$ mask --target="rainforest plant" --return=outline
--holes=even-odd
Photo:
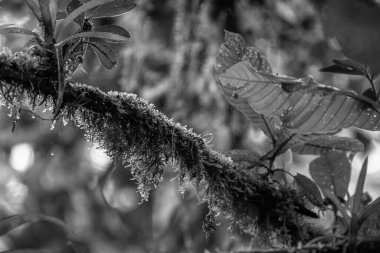
[[[58,10],[57,1],[41,0],[28,0],[27,3],[39,22],[39,27],[34,31],[8,24],[0,26],[0,34],[22,34],[33,37],[20,52],[13,53],[4,47],[0,53],[0,78],[1,100],[13,113],[15,129],[21,109],[37,114],[37,108],[53,106],[52,120],[71,120],[78,127],[84,130],[87,139],[100,145],[110,157],[131,169],[143,199],[148,200],[149,192],[160,185],[165,165],[172,164],[178,169],[180,182],[191,181],[198,189],[205,188],[204,198],[208,203],[210,212],[205,218],[204,229],[208,234],[217,228],[216,217],[219,213],[230,217],[232,229],[273,244],[285,246],[272,252],[366,252],[380,248],[378,243],[379,203],[379,199],[371,201],[363,191],[367,167],[367,159],[364,163],[358,180],[355,193],[351,196],[348,191],[350,179],[352,158],[355,153],[364,151],[364,145],[356,139],[335,135],[343,129],[353,127],[377,132],[380,127],[380,93],[375,86],[377,74],[373,60],[360,63],[366,57],[347,54],[351,59],[333,60],[333,65],[325,67],[322,71],[340,74],[359,75],[368,80],[368,90],[361,94],[318,83],[313,77],[295,78],[277,74],[260,51],[247,45],[242,35],[226,31],[224,41],[216,58],[215,71],[217,83],[227,102],[245,115],[252,125],[263,132],[269,141],[270,151],[263,154],[247,150],[232,150],[223,154],[212,149],[201,136],[173,121],[157,110],[149,103],[133,94],[114,92],[105,93],[93,87],[71,81],[71,77],[86,56],[86,49],[91,48],[105,67],[112,68],[117,64],[117,58],[108,43],[125,42],[131,35],[122,27],[114,25],[95,27],[91,20],[100,17],[111,17],[123,14],[135,8],[133,1],[103,0],[94,0],[83,3],[78,0],[71,0],[64,10]],[[25,223],[43,220],[59,226],[64,230],[70,245],[77,249],[72,231],[61,221],[55,218],[36,214],[19,214],[0,221],[0,232],[4,234]],[[286,168],[280,167],[274,162],[286,152],[319,156],[309,164],[310,178],[301,174],[292,175]],[[327,211],[335,212],[335,220],[328,231],[320,231],[313,225]],[[340,0],[325,8],[325,19],[336,15],[330,12]],[[332,35],[342,39],[341,30],[334,30],[338,21],[334,19],[331,31]],[[75,25],[78,30],[66,37],[62,36],[69,25]],[[351,0],[363,8],[367,8],[365,1]]]

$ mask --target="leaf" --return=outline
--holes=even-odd
[[[72,22],[78,17],[79,17],[89,10],[100,5],[114,1],[115,0],[93,0],[83,4],[78,8],[74,9],[60,24],[57,29],[57,33],[56,38],[60,37],[59,36],[59,35],[66,26]]]
[[[56,45],[59,47],[61,47],[67,43],[76,39],[81,38],[97,38],[102,39],[115,43],[124,42],[127,38],[123,36],[116,34],[108,32],[82,32],[73,35],[65,39]]]
[[[104,32],[116,34],[122,36],[126,38],[130,38],[130,35],[128,31],[122,27],[121,26],[113,25],[106,25],[104,26],[96,27],[94,31],[97,32]]]
[[[261,71],[265,71],[271,74],[271,68],[269,63],[257,50],[252,47],[248,48],[245,47],[245,42],[242,36],[238,34],[226,31],[225,34],[225,42],[221,45],[219,54],[217,57],[215,66],[216,74],[219,75],[223,74],[228,69],[235,64],[245,59],[252,63],[255,68]],[[269,137],[273,134],[275,126],[281,122],[278,119],[262,115],[254,111],[246,99],[234,95],[237,95],[234,90],[227,87],[218,82],[219,87],[222,89],[222,92],[227,101],[242,113],[251,121],[252,125],[260,129]]]
[[[37,37],[39,37],[39,35],[27,29],[20,27],[12,25],[5,25],[0,27],[0,34],[20,34],[29,35]]]
[[[40,23],[42,22],[42,16],[41,11],[39,6],[39,2],[36,0],[26,0],[26,3],[28,6],[32,11],[35,16]]]
[[[49,7],[51,18],[52,27],[53,29],[55,28],[58,12],[58,0],[50,0]]]
[[[69,15],[75,10],[82,6],[83,5],[81,1],[77,0],[72,0],[66,5],[65,12],[68,16]],[[79,17],[74,18],[74,21],[80,25],[82,20],[84,20],[85,16],[85,13],[83,13],[78,16]]]
[[[100,61],[107,69],[111,69],[117,65],[117,58],[115,54],[111,48],[103,44],[98,43],[94,42],[88,42],[91,46],[91,47],[94,51],[96,55]]]
[[[364,151],[364,145],[359,141],[355,139],[344,137],[323,135],[306,143],[292,147],[293,151],[300,154],[315,155],[325,155],[332,151],[349,152],[360,152]]]
[[[14,215],[4,219],[0,220],[0,236],[5,234],[14,229],[15,228],[28,223],[32,223],[40,221],[46,221],[53,224],[58,226],[59,227],[64,231],[70,235],[73,235],[73,233],[69,227],[65,223],[58,219],[50,216],[41,215],[37,214],[27,213],[28,214],[24,214]]]
[[[53,36],[54,36],[52,19],[49,6],[49,0],[39,0],[39,2],[42,18],[42,22],[44,29],[44,37],[45,43],[51,44],[53,41]]]
[[[115,1],[98,6],[94,11],[94,12],[89,15],[89,18],[113,17],[125,14],[125,13],[130,11],[136,7],[136,5],[134,2],[126,0],[115,0]]]
[[[337,209],[342,215],[344,223],[344,225],[348,227],[350,223],[350,218],[347,211],[338,198],[330,191],[326,189],[322,189],[322,191],[325,197],[331,201]]]
[[[358,213],[360,208],[362,195],[363,193],[364,185],[367,172],[368,161],[368,157],[367,157],[364,162],[358,178],[358,182],[357,183],[355,192],[353,198],[352,214],[355,215]]]
[[[348,190],[348,186],[350,181],[351,171],[351,167],[347,158],[344,153],[336,152],[331,152],[326,155],[320,157],[312,161],[309,166],[310,174],[315,183],[322,189],[333,192],[338,198],[344,199]]]
[[[257,71],[246,61],[235,64],[224,73],[219,75],[219,80],[223,87],[223,91],[229,88],[230,92],[226,95],[233,99],[230,94],[236,94],[235,96],[242,100],[246,99],[255,112],[269,116],[275,116],[280,117],[284,127],[296,132],[305,133],[319,132],[324,133],[340,130],[341,128],[356,127],[368,130],[380,130],[380,107],[370,99],[350,91],[346,91],[316,83],[311,77],[298,79],[287,77],[282,77],[262,72]]]
[[[309,178],[301,174],[297,173],[295,177],[294,178],[297,184],[301,190],[304,195],[305,193],[305,195],[310,202],[316,206],[321,207],[323,206],[323,199],[321,194],[316,184]]]
[[[357,75],[366,76],[367,74],[366,69],[362,66],[360,64],[348,59],[344,60],[339,60],[335,59],[332,61],[336,64],[320,69],[321,72],[325,72],[338,73],[344,74]]]

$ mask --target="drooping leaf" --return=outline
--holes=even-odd
[[[330,65],[319,70],[322,72],[326,72],[337,73],[353,75],[357,75],[366,76],[367,73],[365,68],[358,63],[348,59],[344,60],[333,59],[334,65]]]
[[[40,221],[46,221],[53,224],[58,226],[59,227],[69,235],[72,237],[73,233],[69,227],[65,223],[58,219],[50,216],[36,214],[28,213],[24,214],[14,215],[4,219],[0,220],[0,235],[3,235],[7,233],[15,228],[25,224],[32,223]]]
[[[301,174],[297,173],[295,177],[294,176],[295,181],[301,190],[301,192],[305,194],[309,201],[316,206],[321,207],[323,206],[323,199],[317,185],[309,178]]]
[[[13,25],[5,25],[1,27],[0,28],[0,34],[20,34],[29,35],[33,36],[38,37],[39,35],[27,29]]]
[[[111,48],[106,45],[100,43],[92,42],[88,42],[91,46],[91,47],[94,51],[100,61],[107,69],[111,69],[117,65],[117,57]]]
[[[353,197],[352,210],[353,215],[357,215],[357,214],[359,211],[361,204],[361,200],[363,192],[365,180],[367,172],[368,161],[368,157],[367,157],[364,162],[358,178],[358,182],[357,183],[355,192]]]
[[[348,186],[350,181],[351,171],[351,167],[349,162],[345,154],[340,152],[331,152],[326,155],[319,157],[311,162],[309,168],[311,177],[318,186],[322,189],[333,192],[338,198],[344,199],[348,190]]]
[[[74,21],[77,17],[79,17],[89,10],[100,5],[114,1],[115,0],[93,0],[83,4],[79,7],[73,10],[60,24],[57,29],[58,33],[57,31],[56,38],[60,37],[59,36],[59,33],[69,24]]]
[[[364,145],[359,141],[355,139],[344,137],[335,136],[327,135],[323,135],[308,142],[300,145],[298,145],[292,148],[293,151],[300,154],[317,155],[325,155],[332,151],[349,152],[359,152],[364,151]]]
[[[114,0],[113,2],[107,3],[97,7],[88,17],[92,18],[113,17],[125,14],[125,13],[130,11],[136,7],[136,5],[133,1],[125,0]]]
[[[122,36],[126,38],[130,38],[130,35],[128,31],[122,27],[117,25],[106,25],[104,26],[96,27],[94,31],[97,32],[104,32],[116,34]]]
[[[230,93],[226,95],[233,99],[230,94],[235,94],[235,97],[247,100],[252,109],[258,113],[273,117],[276,116],[280,117],[284,127],[296,132],[307,133],[318,132],[325,133],[349,127],[356,127],[368,130],[380,130],[380,107],[375,103],[369,99],[350,91],[346,91],[320,84],[314,81],[311,77],[298,79],[287,77],[281,77],[255,70],[247,61],[235,64],[224,73],[219,75],[219,80],[223,87],[229,89]]]
[[[28,6],[32,11],[35,16],[40,23],[42,22],[42,16],[41,11],[40,9],[38,0],[26,0],[26,3]]]
[[[225,42],[221,45],[219,53],[216,60],[215,69],[217,76],[221,75],[228,69],[235,64],[242,61],[243,59],[248,60],[253,67],[261,71],[271,73],[271,68],[269,63],[257,50],[252,47],[246,48],[244,38],[238,34],[226,31],[225,34]],[[238,96],[236,92],[232,89],[223,85],[219,82],[218,82],[223,94],[227,101],[245,115],[251,122],[254,126],[260,129],[269,137],[273,134],[275,125],[280,123],[279,120],[274,117],[268,117],[255,112],[249,104],[247,100]]]

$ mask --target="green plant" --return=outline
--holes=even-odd
[[[364,146],[358,140],[334,135],[344,128],[353,127],[375,131],[379,130],[380,120],[379,94],[374,86],[376,75],[367,67],[351,60],[334,60],[334,65],[321,69],[328,72],[360,75],[368,79],[371,88],[362,95],[318,83],[310,76],[306,78],[296,78],[275,74],[268,60],[255,48],[246,46],[246,42],[240,34],[227,32],[216,61],[216,77],[220,89],[228,102],[244,114],[256,128],[262,130],[269,140],[270,151],[262,155],[248,150],[235,150],[222,154],[211,149],[203,138],[169,119],[145,101],[130,94],[113,92],[105,93],[92,87],[71,82],[70,76],[82,61],[88,45],[93,49],[103,65],[108,68],[116,66],[116,56],[105,42],[122,42],[131,36],[126,30],[118,26],[92,27],[91,18],[120,15],[136,6],[131,1],[92,0],[83,4],[77,0],[70,1],[64,13],[57,12],[56,1],[27,1],[43,29],[35,32],[11,25],[1,25],[0,33],[17,33],[35,37],[20,54],[12,54],[5,50],[0,53],[0,65],[2,98],[9,105],[21,111],[21,105],[27,105],[32,112],[39,105],[54,104],[53,120],[61,116],[70,119],[79,127],[84,129],[89,140],[100,144],[112,158],[131,167],[143,199],[147,199],[149,191],[158,186],[162,179],[164,165],[174,163],[179,169],[180,182],[191,181],[199,189],[206,184],[205,198],[208,202],[210,211],[205,219],[204,228],[209,232],[216,228],[216,216],[219,212],[231,217],[232,228],[269,241],[266,237],[274,231],[275,235],[272,241],[289,247],[272,252],[306,252],[321,251],[334,252],[348,250],[355,253],[360,239],[358,235],[368,220],[377,222],[378,198],[370,204],[362,201],[364,180],[366,174],[367,160],[363,166],[354,196],[349,198],[348,187],[351,172],[350,163],[351,155],[364,150]],[[275,162],[289,149],[295,153],[321,156],[310,163],[310,173],[313,180],[301,174],[293,175]],[[314,228],[309,218],[318,218],[318,211],[336,208],[336,226],[343,221],[343,229],[333,229],[331,233],[322,234]],[[0,227],[4,233],[24,223],[41,220],[47,220],[64,227],[61,222],[41,216],[21,215],[0,222]],[[79,26],[78,31],[66,38],[60,38],[60,34],[68,25],[75,23]],[[64,17],[62,22],[56,26],[57,16]],[[291,180],[286,179],[283,175],[291,175]],[[325,201],[319,189],[324,193]]]

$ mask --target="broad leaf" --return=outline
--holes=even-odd
[[[301,190],[303,194],[307,197],[310,202],[316,206],[321,207],[323,206],[323,199],[321,194],[316,184],[309,178],[301,174],[297,173],[295,177],[294,176],[295,181]]]
[[[261,71],[265,71],[271,74],[271,68],[269,63],[257,50],[252,47],[245,48],[245,42],[242,36],[238,34],[226,31],[225,36],[225,42],[221,45],[219,54],[216,60],[215,68],[217,76],[221,75],[228,69],[235,64],[242,61],[244,59],[253,64],[253,67]],[[247,100],[237,96],[234,90],[227,87],[218,82],[223,94],[227,101],[245,115],[251,122],[254,126],[260,129],[270,138],[274,131],[275,122],[280,123],[278,119],[272,117],[268,117],[255,112],[249,104]]]
[[[283,126],[296,132],[307,133],[318,132],[325,133],[349,127],[356,127],[368,130],[380,130],[380,107],[371,100],[365,97],[349,91],[345,91],[317,83],[311,77],[299,79],[288,77],[282,77],[258,71],[251,66],[248,61],[236,63],[224,73],[219,76],[219,80],[223,87],[230,90],[229,94],[230,100],[236,97],[248,101],[249,105],[258,113],[270,116],[279,116],[283,123]]]
[[[71,236],[73,233],[69,227],[65,223],[60,220],[56,218],[44,215],[34,214],[28,213],[30,214],[23,214],[11,216],[2,220],[0,220],[0,236],[5,234],[15,228],[25,224],[30,223],[41,221],[46,221],[48,222],[56,225]]]
[[[318,158],[312,161],[309,168],[311,177],[318,186],[322,189],[333,192],[338,198],[344,199],[348,190],[348,186],[350,181],[351,167],[349,161],[344,153],[336,152],[331,152],[326,155]]]
[[[37,37],[39,37],[39,35],[27,29],[20,27],[12,25],[5,25],[1,27],[0,28],[0,34],[20,34],[29,35]]]
[[[98,43],[94,42],[88,42],[91,46],[91,47],[94,51],[100,61],[107,69],[111,69],[117,65],[117,57],[111,48],[103,44]]]
[[[114,0],[113,2],[107,3],[97,7],[89,16],[91,18],[114,17],[117,16],[124,14],[128,12],[136,7],[136,5],[134,2],[127,0]]]
[[[104,26],[96,27],[94,31],[97,32],[104,32],[116,34],[126,38],[130,38],[130,35],[128,31],[122,27],[117,25],[106,25]]]
[[[321,72],[325,72],[338,73],[344,74],[357,75],[366,76],[367,73],[365,68],[358,63],[355,62],[348,59],[344,60],[339,60],[335,59],[333,60],[334,64],[320,69]]]
[[[293,151],[300,154],[315,155],[325,155],[332,151],[349,152],[359,152],[364,151],[364,145],[359,141],[355,139],[344,137],[324,135],[308,142],[300,145],[298,145],[292,148]]]

